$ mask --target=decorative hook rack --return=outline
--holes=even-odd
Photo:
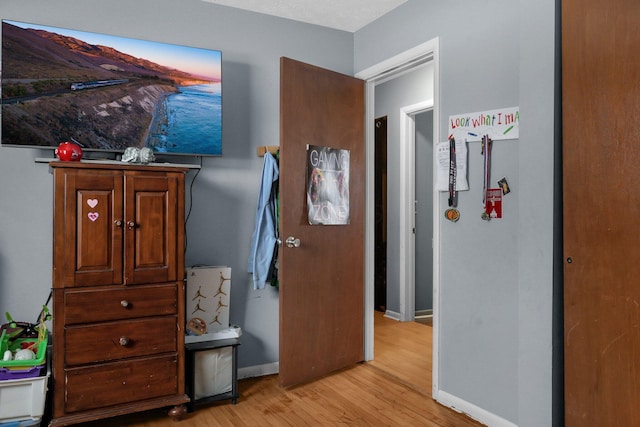
[[[264,157],[264,155],[268,152],[274,155],[277,153],[280,148],[279,146],[259,146],[257,149],[257,155],[260,157]]]

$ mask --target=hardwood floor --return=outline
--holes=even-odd
[[[374,360],[368,363],[395,377],[401,382],[415,389],[426,396],[431,397],[432,369],[432,327],[415,322],[400,322],[384,317],[382,312],[374,311],[374,328],[375,332],[374,347]]]
[[[384,317],[376,311],[375,320],[376,339],[374,345],[375,361],[361,363],[307,384],[287,389],[279,388],[277,375],[241,380],[239,384],[240,398],[237,405],[221,402],[206,406],[198,406],[195,412],[176,424],[166,416],[166,411],[153,411],[85,424],[92,427],[120,426],[139,427],[156,427],[267,426],[406,426],[449,427],[482,426],[465,416],[442,406],[431,399],[431,327],[414,322],[401,323]]]

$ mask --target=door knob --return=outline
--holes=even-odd
[[[300,247],[301,244],[300,239],[296,238],[292,237],[294,236],[289,236],[286,240],[285,242],[288,247],[292,248],[296,247],[294,248]]]

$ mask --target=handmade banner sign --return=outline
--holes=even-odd
[[[450,116],[448,129],[449,135],[459,139],[465,138],[468,141],[481,141],[483,135],[487,135],[494,140],[519,139],[519,126],[520,116],[519,107],[509,107],[507,108],[455,115]]]

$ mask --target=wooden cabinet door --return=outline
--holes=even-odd
[[[134,172],[125,174],[125,243],[124,260],[125,284],[154,283],[174,281],[178,279],[176,260],[177,256],[178,235],[182,233],[182,225],[178,221],[179,196],[179,175],[175,174],[158,175],[140,174]]]
[[[84,171],[55,169],[55,176],[54,247],[54,287],[94,286],[122,283],[122,247],[123,231],[122,224],[123,218],[122,181],[121,174],[113,171],[92,171],[88,173]]]
[[[108,170],[63,169],[55,169],[56,196],[54,218],[54,271],[56,287],[94,286],[116,284],[137,284],[171,282],[179,279],[178,245],[182,245],[184,235],[181,222],[184,192],[181,186],[183,179],[182,173],[127,172]]]

